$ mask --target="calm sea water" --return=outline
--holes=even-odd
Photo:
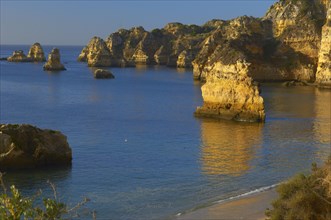
[[[1,123],[28,123],[43,128],[49,128],[62,131],[66,135],[73,150],[73,165],[70,169],[10,172],[6,174],[5,181],[9,184],[16,184],[27,195],[34,194],[39,188],[49,193],[48,178],[56,185],[62,201],[74,204],[86,196],[92,200],[87,207],[91,210],[96,210],[98,219],[157,219],[172,218],[177,212],[186,212],[210,204],[215,201],[244,193],[278,183],[299,172],[307,172],[312,162],[322,163],[330,152],[330,140],[331,126],[330,91],[307,87],[286,88],[278,84],[267,84],[262,86],[262,95],[265,100],[267,118],[265,124],[240,123],[220,120],[198,119],[192,116],[196,107],[202,104],[200,84],[192,81],[192,73],[188,70],[179,70],[162,67],[110,68],[116,78],[112,80],[94,80],[91,69],[84,63],[77,63],[76,59],[82,47],[60,47],[61,57],[68,71],[53,73],[42,71],[42,64],[1,62],[1,102],[0,115]],[[1,46],[1,57],[10,55],[14,49],[23,49],[27,54],[29,46]],[[46,54],[52,47],[44,47]]]

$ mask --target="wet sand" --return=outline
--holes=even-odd
[[[265,209],[271,207],[271,203],[277,196],[275,189],[270,189],[270,190],[262,192],[231,200],[223,202],[213,205],[209,207],[199,209],[182,215],[175,218],[177,220],[224,220],[235,220],[239,219],[256,220],[260,220],[265,219]]]

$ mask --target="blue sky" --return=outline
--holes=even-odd
[[[215,0],[209,1],[197,0],[193,1],[185,0],[177,1],[173,0],[163,1],[155,1],[151,0],[143,1],[135,0],[109,1],[58,1],[54,0],[50,1],[45,0],[33,1],[1,0],[0,44],[32,44],[39,41],[42,45],[85,45],[91,37],[98,36],[105,38],[111,33],[121,28],[129,29],[134,26],[142,26],[148,30],[161,27],[170,22],[179,22],[187,24],[196,24],[200,25],[211,19],[229,19],[244,15],[249,15],[257,17],[263,16],[267,10],[276,0]]]

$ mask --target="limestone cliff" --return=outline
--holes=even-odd
[[[86,47],[84,47],[78,58],[78,61],[87,62],[88,66],[97,67],[106,67],[111,65],[111,55],[109,49],[108,49],[106,44],[101,38],[97,37],[93,37],[90,41]]]
[[[66,70],[66,69],[62,63],[61,64],[60,58],[60,54],[59,49],[55,48],[50,52],[49,56],[48,54],[48,59],[46,63],[44,64],[43,69],[46,71],[55,71]]]
[[[202,88],[203,106],[197,110],[196,115],[200,115],[224,118],[229,118],[237,120],[264,121],[263,102],[253,81],[292,81],[296,84],[309,84],[314,83],[324,86],[330,85],[331,78],[330,69],[331,64],[330,45],[330,0],[279,0],[269,9],[264,17],[258,18],[243,16],[228,21],[218,20],[212,20],[201,26],[193,25],[184,25],[180,23],[170,23],[161,29],[155,29],[149,32],[140,27],[127,30],[122,29],[115,33],[111,34],[107,40],[107,45],[111,55],[112,65],[131,66],[138,64],[157,64],[181,67],[193,67],[193,78],[207,83]]]
[[[316,76],[316,81],[320,86],[325,87],[331,88],[331,4],[329,4],[329,7],[327,15],[327,20],[322,29],[322,37],[318,60],[318,66]]]
[[[265,120],[265,116],[263,98],[260,96],[258,86],[254,84],[252,78],[248,76],[248,68],[250,64],[243,60],[238,61],[234,64],[226,64],[220,61],[213,64],[208,75],[206,77],[206,83],[201,87],[204,103],[202,107],[198,107],[195,113],[196,116],[220,118],[232,120],[254,122]]]
[[[317,63],[319,51],[321,47],[321,28],[325,21],[326,15],[324,5],[320,0],[281,0],[272,6],[263,18],[259,19],[250,17],[241,17],[228,21],[222,23],[220,27],[205,40],[201,49],[193,62],[193,66],[194,78],[204,80],[210,64],[217,60],[227,59],[227,55],[223,54],[219,54],[219,47],[224,47],[225,44],[233,48],[235,53],[239,53],[243,55],[247,61],[251,63],[249,75],[259,81],[275,81],[294,80],[306,82],[315,82]],[[237,61],[233,58],[233,62]]]
[[[31,59],[34,62],[42,62],[46,61],[46,60],[43,49],[42,48],[40,44],[38,43],[36,43],[32,45],[29,50],[27,57]]]
[[[108,59],[107,66],[134,66],[138,64],[156,64],[172,66],[191,67],[191,63],[195,55],[200,50],[200,44],[209,34],[211,30],[215,29],[219,22],[215,20],[208,23],[203,26],[191,25],[186,25],[179,23],[170,23],[161,29],[155,29],[149,32],[142,27],[134,27],[129,30],[121,29],[109,36],[105,42],[107,49],[104,45],[95,47],[95,41],[102,42],[102,39],[94,37],[82,51],[78,59],[80,61],[88,62],[89,66],[105,66],[100,64],[101,60]],[[105,55],[101,57],[94,56],[95,62],[90,62],[89,53],[97,53]]]

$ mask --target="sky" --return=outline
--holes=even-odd
[[[184,24],[194,24],[201,25],[212,19],[222,19],[226,20],[245,15],[260,17],[264,15],[268,9],[276,0],[193,0],[147,0],[143,1],[137,0],[113,0],[93,1],[71,0],[67,1],[51,0],[36,0],[32,1],[28,0],[23,1],[11,0],[0,0],[0,45],[11,44],[30,45],[37,41],[43,45],[86,45],[92,36],[98,36],[105,39],[112,33],[121,28],[129,29],[135,26],[142,26],[147,30],[164,27],[168,22],[180,22]]]

